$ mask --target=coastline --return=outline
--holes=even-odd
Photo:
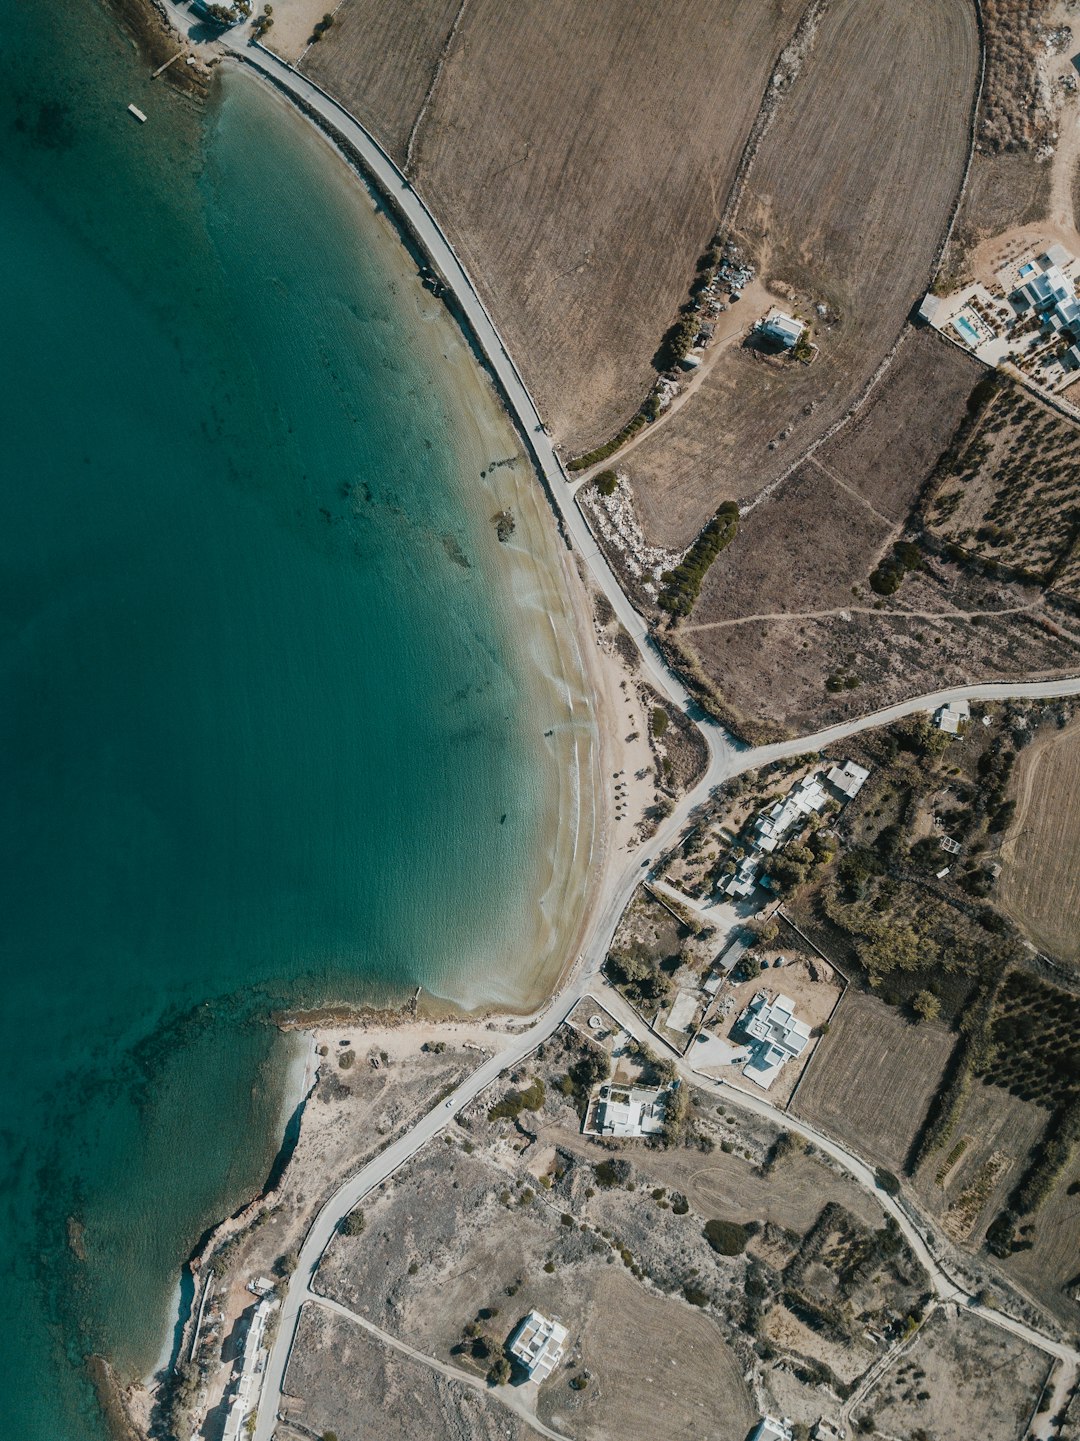
[[[447,1007],[447,1016],[500,1013],[531,1015],[557,991],[573,965],[589,921],[600,868],[607,864],[609,817],[604,813],[598,780],[611,748],[597,701],[602,689],[587,587],[573,563],[571,543],[532,450],[464,316],[446,294],[436,299],[423,285],[418,270],[425,262],[407,223],[352,149],[258,69],[233,56],[230,71],[253,81],[338,156],[342,184],[361,192],[372,206],[383,242],[383,257],[399,282],[394,300],[434,333],[431,354],[440,354],[469,425],[456,450],[462,485],[471,487],[470,506],[480,504],[494,523],[499,514],[510,510],[517,524],[509,540],[493,549],[493,564],[502,568],[519,616],[516,642],[530,657],[531,704],[540,715],[555,701],[567,718],[547,736],[554,762],[547,769],[558,790],[549,805],[543,862],[547,872],[534,885],[537,932],[528,945],[526,969],[476,976],[465,966],[438,986],[424,985],[425,1007]]]

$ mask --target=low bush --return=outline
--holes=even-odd
[[[750,1234],[747,1228],[736,1223],[717,1219],[712,1219],[707,1222],[704,1228],[705,1237],[714,1251],[721,1255],[732,1256],[741,1254],[745,1248]]]

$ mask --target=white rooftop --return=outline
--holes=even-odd
[[[751,1434],[750,1441],[792,1441],[792,1428],[786,1418],[782,1420],[764,1414]]]
[[[740,1019],[739,1028],[756,1044],[742,1073],[764,1089],[769,1088],[787,1060],[802,1054],[811,1039],[810,1027],[795,1017],[793,1000],[781,994],[771,1003],[765,991],[757,993]]]
[[[606,1083],[600,1086],[596,1103],[593,1133],[603,1135],[633,1137],[658,1134],[663,1130],[665,1111],[663,1100],[665,1092],[657,1089]]]
[[[521,1324],[510,1343],[511,1354],[521,1362],[529,1372],[530,1379],[539,1383],[546,1379],[560,1362],[568,1336],[568,1330],[556,1321],[548,1319],[536,1311],[531,1311]]]
[[[949,734],[958,734],[961,723],[970,720],[970,706],[966,698],[947,704],[939,708],[935,715],[935,723],[939,729]]]
[[[793,347],[798,341],[806,327],[803,323],[782,311],[775,309],[766,316],[761,326],[763,333],[779,341],[787,348]]]
[[[844,763],[842,767],[834,766],[827,772],[826,781],[850,800],[856,795],[869,776],[869,770],[848,759]]]

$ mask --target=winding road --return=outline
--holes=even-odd
[[[513,1069],[558,1027],[582,997],[593,992],[630,1033],[655,1045],[656,1037],[599,974],[620,917],[649,864],[673,845],[695,808],[725,779],[773,760],[801,754],[952,700],[1039,699],[1080,695],[1080,678],[1024,684],[998,683],[953,687],[897,704],[804,737],[756,748],[742,746],[702,712],[682,682],[666,665],[643,620],[627,598],[595,542],[525,384],[453,246],[418,194],[372,135],[325,91],[253,40],[246,25],[223,33],[216,43],[295,100],[350,145],[379,189],[388,197],[451,291],[476,343],[485,355],[543,479],[563,526],[642,656],[642,669],[652,685],[697,721],[708,744],[709,762],[702,780],[686,794],[646,848],[650,855],[627,863],[621,873],[607,878],[595,908],[580,957],[559,992],[536,1017],[533,1024],[347,1182],[324,1204],[302,1243],[265,1371],[253,1441],[272,1441],[288,1359],[305,1302],[327,1303],[312,1290],[320,1260],[345,1214],[447,1125],[503,1071]],[[853,1153],[805,1123],[784,1114],[780,1122],[830,1156],[892,1215],[931,1279],[937,1297],[950,1300],[1033,1345],[1058,1361],[1050,1413],[1037,1435],[1048,1435],[1049,1417],[1063,1403],[1080,1376],[1080,1352],[1003,1313],[980,1306],[952,1280],[936,1256],[933,1232],[901,1203],[878,1188],[873,1169]],[[678,1067],[696,1087],[721,1093],[730,1104],[777,1121],[775,1107],[722,1081],[707,1081],[674,1056]],[[198,43],[204,30],[185,7],[161,0],[180,33]]]

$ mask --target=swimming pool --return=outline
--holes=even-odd
[[[981,338],[975,328],[962,313],[953,318],[952,325],[971,348],[977,348],[981,342]]]

